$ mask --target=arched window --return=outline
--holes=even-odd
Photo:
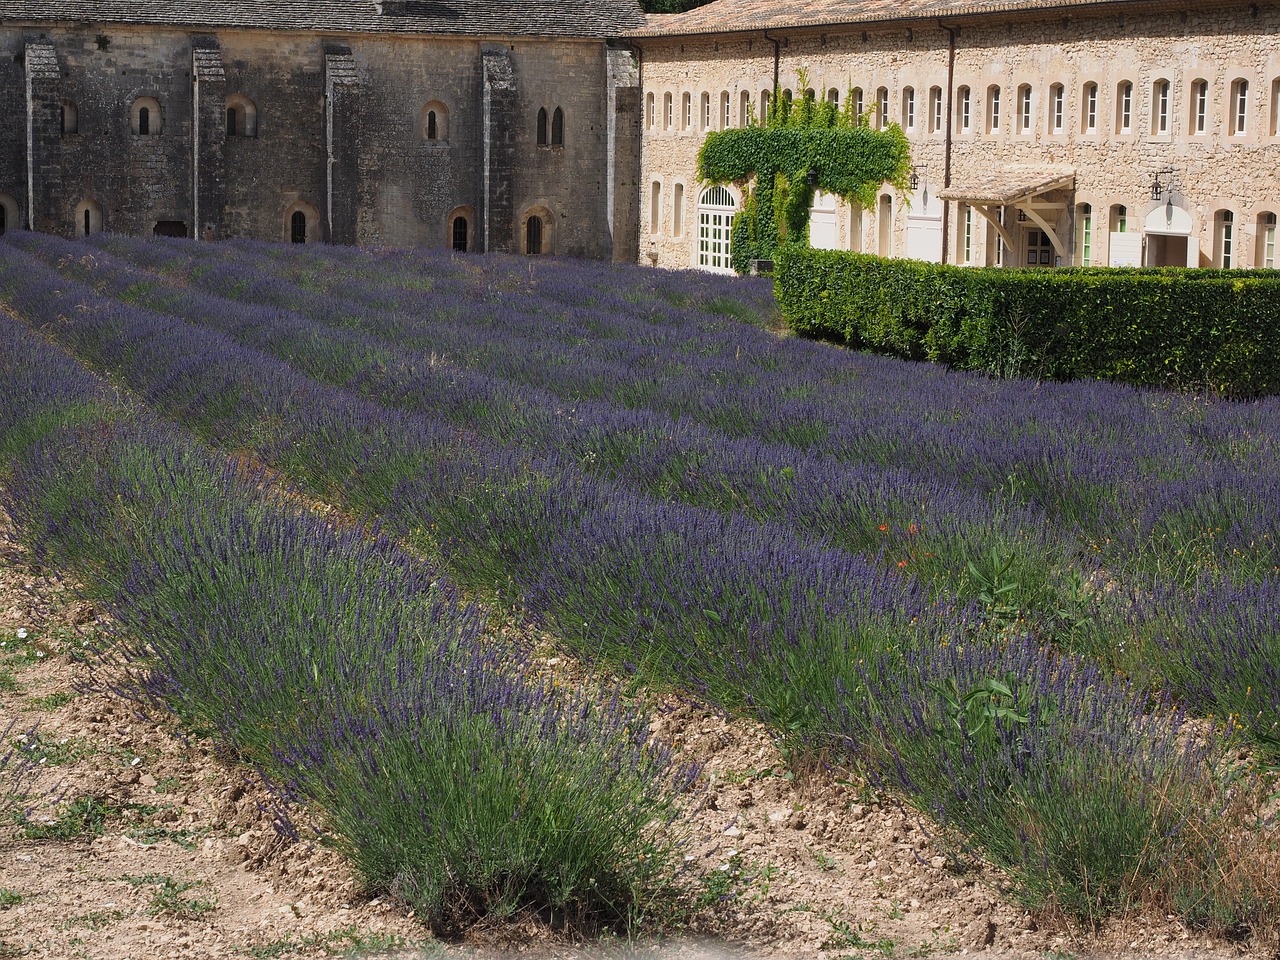
[[[967,86],[961,86],[957,91],[956,120],[959,132],[966,133],[971,130],[972,112],[971,88]]]
[[[762,124],[766,123],[769,117],[771,98],[771,93],[767,90],[762,90],[760,97],[760,121]]]
[[[1097,133],[1098,102],[1098,85],[1094,82],[1085,83],[1082,96],[1081,132],[1087,134]]]
[[[743,90],[740,94],[738,125],[744,128],[748,126],[751,118],[751,99],[749,91]]]
[[[564,113],[560,107],[556,107],[552,115],[551,130],[551,146],[563,146],[565,137],[565,124]]]
[[[673,189],[673,212],[672,235],[677,238],[683,236],[684,220],[684,184],[676,183]]]
[[[457,216],[452,220],[451,231],[451,246],[453,251],[462,253],[469,252],[469,224],[466,216]]]
[[[1247,130],[1249,82],[1245,79],[1237,79],[1232,83],[1231,90],[1229,129],[1232,136],[1243,136]]]
[[[449,127],[450,123],[449,111],[446,105],[438,100],[433,100],[426,103],[421,109],[419,127],[421,140],[441,144],[448,141],[450,133]]]
[[[709,92],[703,92],[700,99],[701,129],[705,131],[712,129],[713,125],[712,107],[711,98]]]
[[[131,120],[131,132],[136,136],[159,136],[162,131],[162,117],[160,105],[156,99],[149,97],[139,97],[132,103],[130,116]]]
[[[651,130],[655,127],[656,119],[655,95],[652,91],[646,94],[645,116],[646,114],[646,129]]]
[[[64,136],[78,133],[78,110],[75,102],[65,98],[60,104],[60,111],[61,131]]]
[[[665,93],[663,103],[663,124],[664,130],[669,131],[673,130],[673,94]]]
[[[1017,109],[1018,115],[1018,131],[1024,134],[1031,133],[1033,121],[1032,98],[1032,87],[1028,84],[1023,84],[1018,89]]]
[[[889,120],[889,90],[885,87],[880,87],[877,91],[877,95],[875,124],[875,129],[882,129]]]
[[[1169,133],[1170,82],[1166,79],[1160,79],[1153,84],[1152,93],[1152,111],[1151,134],[1156,135],[1161,135]]]
[[[1271,98],[1270,135],[1274,137],[1280,135],[1280,77],[1272,81],[1271,88]]]
[[[1273,269],[1277,266],[1276,253],[1277,216],[1274,212],[1267,212],[1259,215],[1256,236],[1256,263],[1259,268]]]
[[[708,272],[733,273],[731,242],[732,219],[736,212],[736,203],[732,192],[724,186],[713,186],[703,191],[699,198],[698,211],[698,266]]]
[[[537,120],[536,141],[538,146],[547,146],[549,143],[548,114],[545,108],[540,108],[537,115]]]
[[[940,86],[932,86],[929,93],[929,132],[935,134],[941,133],[943,129],[943,93]]]
[[[77,206],[75,212],[75,229],[77,234],[85,236],[100,232],[102,228],[102,213],[100,205],[95,201],[87,199],[81,201]]]
[[[851,91],[848,107],[852,113],[855,124],[860,124],[862,121],[862,116],[864,112],[864,95],[861,87],[854,87]]]
[[[1127,232],[1127,207],[1124,205],[1114,205],[1110,208],[1109,219],[1109,232],[1114,233],[1123,233]]]
[[[913,131],[915,122],[915,92],[913,87],[908,86],[903,89],[902,98],[902,126],[905,131]]]
[[[689,131],[693,126],[692,94],[687,92],[682,95],[681,108],[681,131]]]
[[[839,91],[837,87],[832,87],[827,90],[827,98],[828,102],[837,107],[839,106]]]
[[[661,223],[662,193],[662,183],[655,179],[651,184],[649,225],[651,234],[656,235],[660,233]]]
[[[298,200],[287,207],[283,216],[281,240],[292,243],[304,243],[323,242],[320,214],[316,207],[304,200]]]
[[[243,95],[233,94],[227,98],[227,137],[257,137],[257,123],[256,106],[253,101]]]
[[[525,254],[531,256],[542,255],[544,242],[544,222],[541,216],[531,214],[526,221],[525,228]]]
[[[1230,210],[1219,210],[1215,216],[1215,230],[1214,257],[1216,266],[1226,270],[1234,267],[1234,213]]]
[[[728,91],[722,91],[720,99],[720,123],[721,129],[729,129],[731,126],[731,98]]]
[[[1077,222],[1079,226],[1078,256],[1080,267],[1092,267],[1093,225],[1092,206],[1088,203],[1080,203],[1077,209]]]
[[[1133,84],[1129,81],[1124,81],[1117,86],[1116,117],[1116,132],[1120,134],[1129,134],[1132,130]]]
[[[1205,134],[1207,129],[1208,101],[1208,81],[1199,79],[1193,82],[1191,90],[1191,109],[1189,130],[1192,134],[1197,135]]]
[[[1050,100],[1048,116],[1048,131],[1053,134],[1060,134],[1064,132],[1065,94],[1064,84],[1057,83],[1051,86],[1050,93]]]

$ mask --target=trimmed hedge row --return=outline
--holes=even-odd
[[[1280,274],[1273,271],[1075,268],[1048,270],[958,267],[789,245],[779,248],[775,268],[777,296],[788,324],[799,334],[891,354],[1007,376],[1028,376],[1052,380],[1107,379],[1136,385],[1213,390],[1230,396],[1246,397],[1280,393]]]

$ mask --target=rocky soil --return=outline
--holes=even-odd
[[[524,920],[481,930],[462,945],[437,945],[403,905],[365,896],[357,879],[335,852],[313,842],[285,840],[274,831],[267,794],[208,741],[185,736],[169,718],[140,718],[129,704],[98,691],[84,651],[102,625],[95,611],[49,573],[33,569],[0,516],[0,732],[12,721],[3,749],[16,744],[41,761],[22,809],[0,821],[0,958],[306,958],[332,956],[494,956],[575,957],[667,953],[681,957],[920,957],[976,954],[1049,960],[1094,956],[1222,959],[1242,954],[1227,944],[1204,941],[1163,916],[1086,935],[1047,918],[1033,918],[1003,898],[995,874],[949,862],[914,818],[862,785],[824,775],[794,777],[759,727],[672,696],[654,705],[653,732],[705,763],[705,787],[691,804],[686,851],[689,895],[686,927],[658,944],[569,943]],[[531,646],[547,670],[572,674],[580,670],[546,639],[510,623],[502,630]]]

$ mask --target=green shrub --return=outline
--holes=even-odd
[[[787,243],[778,249],[775,279],[783,316],[797,333],[917,360],[928,360],[1004,376],[1031,376],[1054,380],[1107,379],[1136,385],[1211,390],[1232,396],[1249,397],[1280,392],[1280,277],[1270,271],[1225,271],[1176,268],[1144,269],[1076,268],[1049,270],[958,267],[832,251],[818,251]]]

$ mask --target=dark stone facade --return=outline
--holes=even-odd
[[[599,37],[482,37],[396,33],[337,33],[230,26],[181,27],[147,23],[9,22],[0,27],[0,107],[14,120],[0,141],[0,194],[9,226],[69,235],[100,229],[136,235],[183,232],[212,240],[233,236],[289,241],[303,222],[307,241],[447,247],[459,243],[469,250],[525,251],[529,216],[543,218],[543,253],[633,260],[639,127],[635,74],[618,68],[620,54]],[[564,117],[563,144],[538,144],[537,113],[560,108]]]

